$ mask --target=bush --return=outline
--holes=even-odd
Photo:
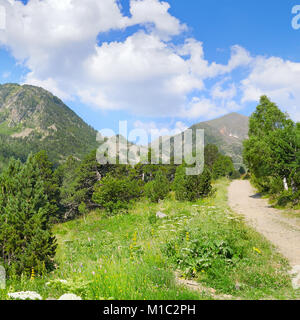
[[[119,179],[114,177],[109,174],[101,180],[96,184],[95,189],[93,196],[93,201],[98,204],[107,211],[110,215],[118,213],[123,211],[127,212],[130,204],[133,200],[138,198],[141,194],[141,189],[137,181],[127,178]]]
[[[201,232],[195,233],[184,232],[176,238],[170,241],[163,247],[163,251],[173,264],[182,271],[185,277],[192,277],[201,272],[206,272],[218,267],[226,268],[239,258],[239,253],[226,238],[224,239],[215,234],[202,234]]]
[[[187,166],[183,165],[177,168],[174,183],[174,188],[176,200],[183,201],[195,201],[200,198],[207,197],[211,193],[212,189],[211,181],[212,177],[209,169],[205,168],[202,174],[198,175],[186,175],[186,167]]]
[[[242,175],[246,174],[246,171],[244,167],[242,166],[241,166],[238,171],[239,171],[240,175]]]
[[[56,215],[55,208],[49,201],[47,194],[47,186],[42,179],[43,173],[39,168],[39,164],[34,157],[30,156],[26,163],[22,164],[18,161],[12,160],[7,169],[3,171],[0,177],[0,264],[3,264],[9,274],[30,274],[33,268],[36,274],[41,274],[46,271],[53,269],[53,260],[56,249],[56,241],[51,232],[50,218]]]
[[[220,154],[217,159],[213,165],[212,170],[213,179],[216,180],[222,177],[229,177],[235,170],[232,160],[229,156],[225,156],[221,154]]]
[[[156,173],[155,179],[154,180],[147,183],[144,188],[145,194],[148,199],[152,202],[156,203],[160,201],[158,200],[163,200],[168,194],[170,190],[169,182],[165,174],[160,170]]]
[[[229,178],[232,180],[239,179],[241,178],[241,175],[239,171],[235,170],[236,171],[233,171]]]
[[[282,192],[278,198],[277,203],[278,206],[284,207],[288,205],[289,204],[295,204],[299,203],[299,192],[294,192],[290,189],[291,190],[286,190]]]

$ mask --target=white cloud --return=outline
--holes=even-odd
[[[204,79],[227,73],[240,66],[248,63],[249,55],[244,49],[237,46],[232,48],[232,55],[228,65],[211,64],[205,60],[202,43],[188,38],[183,45],[176,46],[168,40],[186,30],[186,26],[168,12],[170,4],[156,0],[132,0],[130,4],[131,17],[123,16],[116,0],[42,0],[30,0],[26,6],[20,2],[1,0],[7,6],[8,18],[7,32],[0,35],[0,42],[8,47],[16,59],[23,62],[30,71],[25,82],[44,87],[64,99],[78,97],[84,102],[105,110],[124,110],[141,115],[158,116],[170,116],[183,115],[188,112],[191,99],[189,95],[194,91],[205,90]],[[96,40],[99,33],[114,30],[123,30],[132,25],[145,25],[147,32],[141,29],[121,42],[110,42],[97,45]]]
[[[160,2],[156,0],[132,0],[130,6],[130,10],[133,18],[131,22],[133,24],[148,24],[151,30],[151,25],[154,24],[155,28],[154,32],[162,37],[167,39],[171,36],[177,35],[186,30],[187,28],[185,24],[181,24],[179,20],[169,14],[168,11],[170,7],[169,3],[165,2]]]
[[[264,94],[270,97],[275,102],[276,102],[281,109],[289,113],[292,118],[300,122],[300,63],[298,63],[287,61],[277,57],[272,57],[268,58],[264,57],[257,57],[253,63],[252,69],[248,77],[242,81],[242,87],[243,95],[242,102],[254,101],[258,101],[260,96]]]
[[[22,63],[30,70],[24,82],[44,87],[65,100],[78,98],[87,104],[103,110],[123,110],[137,115],[157,117],[210,118],[241,109],[249,101],[257,101],[261,94],[268,94],[291,113],[292,117],[299,117],[298,107],[300,100],[299,88],[300,78],[299,64],[276,58],[253,57],[247,50],[237,45],[232,47],[230,57],[226,64],[210,62],[205,58],[202,42],[189,37],[182,45],[172,42],[173,37],[182,34],[188,27],[169,13],[170,6],[166,1],[152,0],[130,0],[130,17],[123,15],[118,0],[30,0],[26,6],[19,1],[0,0],[7,10],[7,30],[0,33],[0,43],[10,50],[17,61]],[[97,44],[97,35],[114,30],[124,31],[128,26],[139,26],[139,30],[129,36],[123,41],[114,41]],[[240,83],[226,78],[237,68],[241,68],[250,75]],[[207,87],[206,81],[214,80],[215,84]],[[226,81],[219,81],[221,76],[225,77]],[[243,99],[238,101],[242,91]]]
[[[225,77],[225,79],[215,84],[212,88],[211,92],[211,96],[215,99],[221,99],[225,100],[232,99],[237,95],[237,89],[235,83],[231,83],[228,88],[224,89],[223,86],[227,79]]]
[[[170,125],[171,124],[162,123],[158,124],[157,122],[147,122],[137,121],[133,124],[135,129],[140,129],[145,130],[151,139],[148,140],[154,141],[154,140],[162,136],[164,137],[169,136],[173,136],[178,134],[188,129],[188,126],[184,123],[182,121],[178,121],[174,124]]]

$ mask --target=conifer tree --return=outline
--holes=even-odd
[[[177,168],[174,183],[174,188],[176,200],[183,201],[195,201],[198,199],[203,198],[208,196],[212,190],[211,182],[212,178],[211,173],[209,169],[205,167],[203,172],[199,175],[186,175],[186,165],[184,164]]]
[[[9,273],[15,272],[16,274],[27,273],[34,269],[37,274],[53,268],[53,260],[56,248],[56,241],[51,232],[50,216],[54,213],[53,208],[49,202],[46,190],[45,183],[42,178],[42,174],[33,156],[29,156],[27,161],[23,166],[20,161],[11,160],[7,169],[3,171],[0,177],[0,263],[4,265]]]
[[[156,174],[154,180],[149,182],[145,185],[145,192],[148,199],[153,202],[159,202],[159,200],[163,200],[168,194],[170,190],[170,187],[169,182],[165,174],[162,170],[159,170]]]

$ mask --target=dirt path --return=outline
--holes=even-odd
[[[248,181],[242,181],[238,180],[231,183],[228,192],[229,204],[234,211],[244,216],[245,216],[247,222],[251,224],[256,230],[262,234],[277,247],[280,252],[288,259],[292,267],[300,268],[300,218],[289,218],[282,215],[279,210],[270,207],[267,200],[263,199],[257,194]]]

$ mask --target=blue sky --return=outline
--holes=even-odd
[[[12,82],[27,83],[43,86],[57,95],[88,123],[97,129],[110,128],[117,130],[119,120],[128,120],[130,128],[139,128],[180,130],[197,122],[217,117],[233,111],[249,115],[254,109],[261,94],[267,94],[295,120],[300,121],[300,30],[294,30],[291,24],[293,7],[298,1],[280,0],[243,0],[169,0],[165,1],[153,0],[100,0],[63,0],[23,1],[26,5],[19,1],[12,5],[6,0],[0,0],[7,11],[7,29],[0,31],[0,83]],[[31,19],[25,21],[24,15]]]

